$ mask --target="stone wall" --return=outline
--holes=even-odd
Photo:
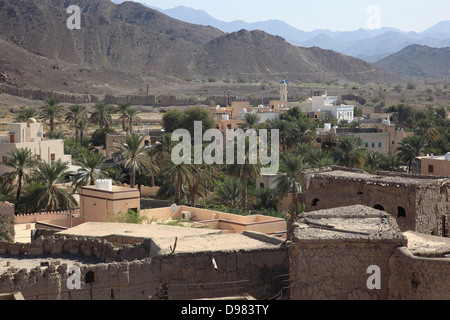
[[[427,258],[414,256],[407,248],[402,247],[395,250],[389,260],[390,277],[389,278],[389,299],[398,300],[448,300],[450,297],[450,258]]]
[[[76,210],[72,211],[63,211],[53,212],[37,213],[19,214],[14,217],[15,222],[16,224],[33,223],[41,221],[46,221],[50,223],[51,223],[51,220],[60,220],[65,217],[67,217],[67,219],[69,214],[81,216],[80,215],[80,211],[79,210]],[[78,223],[80,222],[76,221],[78,225]],[[73,220],[75,220],[74,217]]]
[[[291,283],[291,299],[306,300],[327,300],[331,299],[346,300],[368,300],[387,299],[389,295],[388,281],[389,277],[389,257],[393,249],[391,244],[378,243],[374,244],[356,244],[352,245],[347,242],[324,243],[318,244],[297,244],[293,246],[291,257],[291,278],[296,280]],[[367,286],[367,280],[370,275],[366,271],[372,264],[381,268],[381,290],[370,290]]]
[[[288,274],[289,270],[288,252],[286,247],[246,251],[202,252],[150,256],[152,240],[142,238],[141,243],[116,247],[106,240],[83,238],[40,238],[31,244],[11,244],[0,241],[0,255],[16,257],[22,256],[46,258],[50,256],[56,258],[62,255],[65,259],[69,256],[75,259],[89,258],[90,263],[73,263],[79,265],[81,270],[81,289],[68,290],[67,283],[69,265],[65,264],[31,268],[32,270],[12,268],[0,275],[0,293],[21,292],[26,300],[43,299],[82,300],[97,299],[146,300],[151,296],[158,292],[164,282],[169,283],[169,298],[177,300],[220,297],[247,293],[261,299],[276,295],[286,284],[280,276]],[[119,246],[123,239],[109,239]],[[88,284],[88,272],[94,281]]]
[[[20,97],[33,100],[44,100],[48,98],[55,98],[62,102],[76,104],[95,103],[99,103],[99,97],[92,95],[86,95],[56,92],[36,89],[22,89],[5,85],[0,85],[0,94],[2,93]]]

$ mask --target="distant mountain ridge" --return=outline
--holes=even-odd
[[[67,71],[67,78],[58,78],[63,72],[51,71],[55,78],[52,83],[78,84],[85,75],[97,74],[103,86],[113,72],[119,80],[122,74],[126,77],[144,81],[170,78],[179,81],[187,79],[243,81],[280,80],[311,82],[324,82],[329,80],[376,81],[383,79],[395,81],[400,79],[367,62],[328,50],[298,47],[286,42],[284,38],[261,31],[242,30],[231,33],[225,33],[214,27],[196,25],[180,21],[138,3],[127,1],[118,5],[108,0],[71,0],[70,4],[82,7],[82,25],[80,30],[69,30],[66,26],[68,0],[0,0],[0,40],[8,43],[0,47],[0,55],[10,67],[8,71],[28,80],[32,86],[39,87],[43,85],[40,72],[48,67],[44,61],[51,59],[72,68],[72,72]],[[18,64],[16,57],[19,53],[25,55],[25,50],[27,59]],[[51,70],[60,70],[59,65]],[[37,65],[34,61],[42,61]],[[117,84],[125,86],[125,82]]]
[[[397,53],[389,56],[376,63],[376,65],[388,71],[396,74],[402,76],[425,78],[437,78],[446,79],[450,78],[450,47],[444,48],[433,48],[421,45],[410,45]]]
[[[282,21],[277,20],[249,23],[242,21],[225,22],[214,18],[204,11],[181,6],[174,8],[165,10],[154,8],[176,19],[199,25],[210,25],[224,32],[230,33],[238,31],[242,29],[251,30],[261,30],[271,34],[281,36],[294,45],[305,47],[313,47],[315,46],[360,58],[372,63],[401,50],[412,44],[417,44],[440,48],[450,46],[450,21],[443,21],[425,31],[420,33],[412,32],[404,32],[395,28],[383,28],[375,30],[360,29],[355,31],[347,31],[343,32],[324,30],[316,30],[309,32],[298,29]]]

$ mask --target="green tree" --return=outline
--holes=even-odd
[[[75,129],[75,144],[76,148],[78,147],[78,143],[80,125],[80,121],[84,121],[86,118],[86,107],[81,105],[72,105],[71,107],[70,105],[68,112],[65,117],[66,122],[72,123],[72,124]]]
[[[259,116],[256,114],[251,113],[247,113],[244,118],[243,120],[244,122],[239,125],[239,128],[244,129],[242,130],[256,129],[257,126],[260,120]]]
[[[130,103],[119,103],[116,109],[116,113],[117,111],[120,115],[120,117],[122,124],[122,130],[125,131],[126,131],[126,127],[127,115],[128,109],[132,108]]]
[[[55,122],[61,120],[63,111],[63,107],[60,105],[60,101],[54,98],[49,98],[45,99],[45,105],[41,107],[41,111],[40,118],[45,121],[47,121],[48,119],[49,124],[50,132],[53,132],[55,128]]]
[[[164,130],[168,133],[172,133],[176,130],[181,128],[183,124],[183,119],[184,115],[183,111],[182,111],[178,109],[174,109],[167,112],[163,115],[163,123],[162,123]]]
[[[399,152],[398,155],[406,164],[408,166],[408,170],[410,173],[412,163],[415,159],[417,157],[422,155],[424,151],[428,144],[426,137],[422,136],[418,136],[410,136],[405,138],[401,141],[397,150]]]
[[[74,188],[78,189],[83,186],[91,185],[95,185],[96,179],[101,179],[107,177],[106,167],[104,163],[106,158],[103,154],[99,153],[90,152],[86,152],[86,153],[73,160],[75,164],[81,167],[74,175],[72,179],[72,183]]]
[[[364,157],[367,150],[363,146],[363,142],[361,138],[354,136],[345,136],[340,138],[339,138],[334,149],[334,156],[336,163],[342,166],[356,168],[361,168],[364,161]]]
[[[242,201],[242,184],[240,179],[235,177],[226,177],[224,181],[216,188],[215,193],[216,200],[220,203],[232,208],[236,208]]]
[[[234,164],[230,164],[226,167],[229,174],[235,177],[241,178],[242,188],[242,209],[244,212],[247,211],[248,201],[248,179],[252,179],[254,180],[260,175],[261,169],[261,164],[258,160],[256,164],[250,163],[250,153],[249,149],[250,144],[248,138],[246,138],[245,143],[245,153],[243,158],[242,164],[238,163],[242,161],[238,161],[237,154],[239,152],[235,152],[235,159]],[[236,149],[237,145],[235,142],[234,148]]]
[[[99,102],[101,103],[97,103],[94,107],[94,112],[91,114],[90,119],[91,123],[99,126],[100,130],[104,128],[108,128],[111,126],[112,120],[113,106],[108,104],[104,102]]]
[[[299,203],[298,195],[301,190],[302,177],[302,173],[307,167],[302,156],[291,153],[287,153],[282,156],[281,163],[280,171],[286,174],[284,175],[280,175],[276,180],[277,187],[276,189],[277,193],[284,194],[289,193],[293,193],[294,206]]]
[[[126,139],[124,143],[118,143],[114,148],[116,151],[121,153],[127,160],[124,166],[130,171],[130,187],[133,188],[135,187],[136,173],[140,172],[143,163],[145,159],[146,149],[141,146],[145,137],[134,133],[130,133],[132,134],[127,135]]]
[[[17,204],[19,204],[20,198],[22,192],[22,188],[25,183],[30,180],[30,173],[36,164],[36,161],[30,149],[24,148],[17,148],[7,153],[7,161],[2,164],[12,170],[4,175],[5,180],[11,180],[17,182],[17,191],[16,198]]]
[[[36,109],[29,107],[23,107],[16,116],[15,118],[15,122],[28,122],[29,119],[34,118],[38,115],[37,114]]]
[[[40,160],[31,174],[34,183],[26,187],[27,201],[28,207],[33,212],[38,212],[45,209],[47,212],[71,210],[75,209],[78,204],[74,197],[65,188],[60,185],[61,182],[68,181],[67,177],[68,177],[70,173],[68,164],[60,159],[49,163]]]
[[[137,124],[141,123],[142,119],[138,116],[139,112],[135,109],[133,108],[129,108],[126,112],[127,117],[129,126],[130,133],[134,132],[133,131],[133,126],[135,123]]]
[[[380,153],[372,151],[367,151],[365,158],[365,162],[363,168],[365,170],[369,173],[373,173],[374,171],[382,169],[382,166],[385,160],[385,156],[384,158]]]

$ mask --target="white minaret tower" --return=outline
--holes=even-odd
[[[285,80],[284,79],[281,83],[280,88],[280,101],[287,101],[288,99],[287,84]]]

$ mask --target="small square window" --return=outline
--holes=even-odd
[[[433,165],[429,165],[428,168],[428,172],[430,173],[434,173],[434,166]]]

